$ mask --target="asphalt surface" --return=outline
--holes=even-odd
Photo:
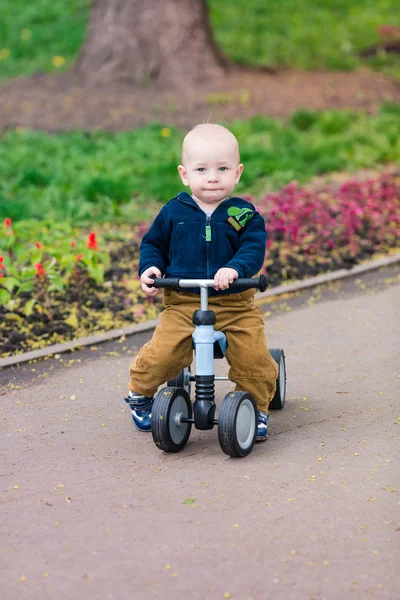
[[[263,305],[269,346],[284,348],[287,357],[288,393],[285,409],[271,415],[269,441],[257,445],[246,459],[232,459],[221,453],[216,430],[204,432],[193,429],[187,446],[179,455],[165,454],[156,448],[150,435],[135,431],[124,401],[130,357],[147,336],[115,342],[0,372],[1,530],[0,586],[3,599],[163,599],[316,600],[373,598],[391,600],[398,597],[397,573],[400,555],[398,439],[400,428],[400,278],[398,266],[353,280],[329,285]],[[217,402],[230,388],[229,383],[218,383]],[[226,361],[217,361],[217,374],[226,374]]]

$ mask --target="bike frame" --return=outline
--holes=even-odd
[[[200,288],[200,310],[196,310],[193,315],[193,321],[195,329],[192,335],[196,356],[196,375],[189,380],[195,381],[195,401],[193,405],[194,417],[184,420],[194,422],[196,429],[206,430],[211,429],[219,422],[214,418],[216,409],[214,380],[228,380],[228,377],[215,377],[214,366],[214,345],[216,341],[219,346],[221,357],[225,355],[227,343],[225,334],[214,330],[215,318],[215,311],[209,310],[208,295],[208,289],[216,287],[213,279],[189,279],[173,278],[159,279],[155,278],[154,287],[167,287],[184,289],[195,288]],[[267,288],[268,282],[265,276],[261,275],[258,279],[239,279],[230,286],[232,289],[242,284],[242,289],[249,289],[253,287],[262,291]]]

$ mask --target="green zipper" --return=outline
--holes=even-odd
[[[206,242],[210,242],[212,241],[211,232],[211,228],[210,221],[211,217],[210,215],[206,215],[206,225],[205,229],[206,235]]]

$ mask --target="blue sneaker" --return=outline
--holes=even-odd
[[[128,396],[125,400],[129,405],[131,409],[133,422],[137,429],[144,432],[151,431],[151,426],[152,408],[154,401],[154,397],[148,397],[129,391]]]
[[[262,411],[258,411],[258,425],[257,430],[256,441],[263,441],[267,439],[268,437],[268,423],[269,415],[266,413]]]

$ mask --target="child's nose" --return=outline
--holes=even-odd
[[[210,170],[208,176],[208,178],[210,182],[214,182],[218,180],[218,175],[217,171]]]

